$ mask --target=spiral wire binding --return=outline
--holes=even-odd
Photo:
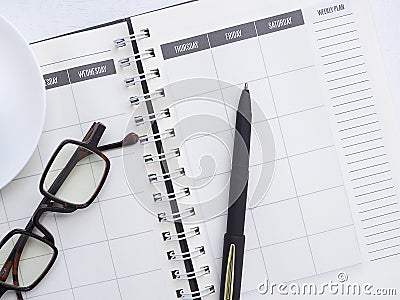
[[[186,231],[178,233],[173,233],[169,231],[162,232],[163,242],[177,242],[195,237],[201,234],[198,225]],[[126,68],[137,62],[156,57],[154,49],[148,49],[127,57],[122,58],[117,62],[121,68]],[[214,285],[209,285],[203,289],[190,292],[186,292],[182,289],[176,291],[177,298],[184,300],[198,300],[216,292]],[[173,250],[167,252],[167,256],[170,261],[181,261],[190,260],[205,254],[205,250],[204,246],[198,246],[194,250],[181,253]],[[179,157],[181,153],[178,147],[167,152],[156,154],[148,154],[143,156],[145,164],[161,163]],[[193,206],[184,210],[174,213],[169,214],[162,212],[158,214],[159,222],[178,222],[195,215],[195,210]],[[166,194],[158,193],[153,193],[153,199],[155,203],[162,203],[174,201],[187,197],[191,194],[189,188],[182,188],[181,190]],[[129,100],[131,104],[136,106],[149,101],[153,101],[165,97],[165,93],[164,89],[158,89],[153,92],[131,96]],[[197,278],[209,274],[210,270],[209,266],[203,266],[200,269],[185,273],[178,270],[172,270],[172,278],[176,280],[188,280]],[[163,110],[145,115],[135,116],[134,121],[137,126],[170,117],[170,109],[163,109]],[[160,73],[158,69],[153,69],[148,72],[144,72],[124,79],[125,86],[129,87],[141,82],[160,77]],[[162,133],[143,135],[139,137],[140,144],[144,145],[164,140],[175,137],[175,130],[171,128]],[[149,181],[153,184],[162,183],[185,175],[185,168],[180,168],[173,172],[159,174],[148,174]],[[120,38],[113,41],[116,48],[120,48],[124,47],[129,43],[150,37],[150,33],[149,29],[143,29],[138,33]]]
[[[168,108],[166,109],[160,111],[160,112],[144,115],[136,116],[134,119],[136,125],[142,125],[146,123],[155,121],[170,117],[170,112]]]
[[[184,300],[198,300],[202,298],[212,294],[215,293],[215,287],[212,285],[208,286],[207,286],[202,290],[197,291],[188,293],[184,292],[184,290],[183,289],[175,291],[177,292],[177,294],[178,298]]]
[[[155,57],[154,49],[148,49],[141,53],[139,53],[120,59],[118,62],[121,67],[127,67],[131,66],[131,64],[138,61],[147,59]]]
[[[144,102],[148,101],[152,101],[160,98],[164,98],[165,96],[165,94],[164,89],[159,89],[154,92],[130,97],[129,101],[134,105],[138,105]]]
[[[184,198],[190,195],[190,189],[188,188],[184,188],[179,191],[180,192],[168,193],[170,194],[154,193],[153,196],[154,202],[158,203],[165,202],[176,201],[180,199]]]
[[[143,156],[144,160],[146,164],[150,164],[165,161],[174,158],[178,157],[180,156],[180,152],[179,148],[175,148],[168,152],[160,154],[155,155],[149,154]]]
[[[156,69],[152,70],[148,71],[150,72],[138,74],[134,76],[127,78],[124,79],[125,85],[127,87],[135,85],[135,84],[140,82],[145,81],[159,77],[160,77],[160,74],[158,69]]]
[[[158,214],[159,221],[162,222],[173,222],[182,221],[182,220],[195,215],[195,210],[193,206],[182,211],[176,213],[168,214],[164,212]]]
[[[166,242],[176,242],[185,239],[190,238],[196,236],[200,234],[200,230],[198,226],[197,226],[188,230],[188,231],[177,234],[174,234],[168,231],[162,233],[163,240]]]
[[[167,255],[169,260],[178,261],[183,261],[189,259],[195,258],[197,257],[205,254],[205,251],[204,246],[199,246],[201,247],[196,247],[194,251],[190,251],[183,253],[178,253],[173,250],[167,252]]]
[[[150,34],[149,29],[142,29],[139,34],[134,34],[124,37],[117,39],[113,41],[115,46],[115,47],[120,48],[125,47],[127,44],[128,43],[142,39],[150,37]]]
[[[173,279],[180,280],[184,280],[196,278],[206,275],[210,273],[210,269],[209,266],[206,266],[202,267],[198,270],[191,272],[186,273],[182,273],[178,270],[174,270],[171,272],[172,274]]]
[[[150,135],[144,135],[139,137],[139,142],[143,145],[156,142],[157,141],[159,141],[174,137],[175,136],[175,132],[174,129],[168,129],[163,133],[156,134]]]
[[[150,181],[150,183],[159,183],[164,182],[169,180],[174,179],[181,177],[185,175],[185,171],[184,168],[180,168],[173,172],[165,173],[164,173],[161,175],[153,174],[149,174],[148,177]]]

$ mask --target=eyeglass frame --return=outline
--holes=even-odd
[[[91,145],[84,142],[69,139],[65,139],[67,140],[62,141],[53,154],[45,168],[42,176],[39,183],[39,189],[41,194],[47,198],[59,204],[65,205],[74,209],[83,209],[88,207],[95,199],[104,185],[106,179],[108,175],[110,168],[110,161],[103,153],[99,151],[97,147],[89,146]],[[93,194],[93,196],[83,204],[79,204],[69,203],[68,201],[64,201],[56,197],[49,192],[44,187],[44,183],[47,175],[52,165],[63,147],[68,144],[73,144],[89,150],[103,159],[106,163],[104,172],[102,178]],[[54,182],[57,180],[58,176],[57,177]],[[80,159],[84,159],[84,157]],[[91,155],[92,153],[88,154]]]
[[[6,283],[5,281],[0,281],[1,283],[0,288],[2,293],[4,288],[3,294],[0,293],[0,298],[6,291],[12,290],[16,292],[23,292],[30,291],[40,283],[48,273],[53,266],[58,256],[58,250],[54,243],[49,240],[34,233],[28,231],[24,229],[12,229],[0,242],[0,249],[15,235],[26,235],[32,238],[36,239],[50,247],[53,251],[52,257],[46,267],[32,284],[26,287],[19,287],[15,285],[15,281],[13,284]],[[10,254],[14,255],[12,251],[18,251],[20,248],[19,254],[21,254],[25,247],[25,245],[17,249],[15,244]],[[21,255],[17,255],[14,259],[13,264],[15,264],[15,259],[18,258],[18,265],[20,260]],[[14,276],[19,276],[16,274],[12,274],[14,280],[16,280]],[[17,294],[17,297],[23,297]],[[7,276],[8,278],[9,274],[8,272]],[[7,259],[6,263],[9,261]],[[14,268],[14,265],[11,267]]]
[[[82,141],[67,139],[61,142],[52,155],[44,170],[39,183],[39,190],[44,197],[35,210],[25,229],[12,229],[0,242],[0,250],[13,235],[19,234],[27,235],[40,241],[51,247],[54,251],[53,257],[47,266],[33,283],[27,286],[18,286],[18,272],[12,274],[14,285],[4,282],[10,275],[11,268],[14,269],[14,263],[7,271],[3,271],[8,261],[15,261],[15,254],[12,252],[19,250],[14,247],[11,251],[7,260],[0,270],[0,298],[9,290],[15,291],[18,299],[23,299],[21,292],[29,291],[36,287],[47,274],[54,264],[58,255],[58,252],[53,235],[39,221],[40,217],[46,212],[71,213],[77,210],[86,208],[93,203],[104,184],[109,173],[110,167],[110,161],[100,150],[106,151],[119,148],[125,145],[130,145],[135,144],[138,140],[138,136],[133,133],[128,134],[122,141],[98,147],[98,143],[106,128],[101,122],[94,122]],[[74,144],[90,151],[102,158],[106,163],[102,178],[92,196],[83,204],[75,204],[59,199],[48,191],[44,189],[44,182],[52,165],[63,147],[68,144]],[[62,179],[58,179],[67,166],[73,158],[72,156],[62,170],[57,176],[49,190],[59,180],[61,180],[55,192],[56,193],[63,183],[68,178],[69,173]],[[36,228],[45,236],[42,237],[32,231]],[[69,172],[73,169],[79,161],[93,153],[90,153],[79,160],[74,164]],[[20,251],[21,254],[27,241],[25,241]],[[61,207],[53,207],[54,203],[61,205]],[[3,275],[6,275],[5,280],[1,280]],[[13,254],[14,258],[9,259]]]

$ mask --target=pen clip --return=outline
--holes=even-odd
[[[224,291],[224,300],[232,300],[233,293],[234,275],[234,271],[235,251],[235,244],[231,244],[229,248],[229,252],[227,264],[226,275]]]

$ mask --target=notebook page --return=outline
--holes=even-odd
[[[155,230],[156,218],[144,210],[136,200],[127,183],[125,177],[121,149],[105,152],[111,163],[111,170],[104,186],[95,202],[87,208],[71,214],[48,214],[42,218],[43,223],[55,237],[59,253],[56,263],[44,280],[32,291],[27,293],[27,298],[43,299],[132,299],[132,295],[146,299],[161,299],[171,288],[165,279],[163,260],[164,255],[155,244],[159,243],[160,233]],[[107,127],[100,144],[104,144],[119,141],[124,137],[125,130],[133,109],[129,101],[129,97],[140,93],[141,89],[136,86],[129,89],[124,86],[124,78],[137,74],[136,67],[122,68],[118,65],[118,59],[132,55],[132,47],[117,49],[112,40],[129,35],[126,21],[121,21],[112,25],[61,37],[38,43],[32,45],[46,82],[47,98],[47,114],[44,128],[39,145],[25,169],[8,185],[1,191],[2,207],[1,231],[3,235],[11,229],[24,227],[41,199],[38,189],[39,179],[50,156],[61,141],[68,138],[80,140],[94,121],[100,121]],[[140,150],[140,145],[136,145],[125,154],[129,156]],[[11,292],[5,295],[5,299],[14,299],[15,295]],[[134,176],[145,176],[145,174],[134,172]],[[157,289],[152,288],[156,282]],[[137,129],[137,134],[143,134]]]
[[[141,50],[158,45],[155,49],[157,60],[144,61],[145,69],[160,68],[161,78],[148,83],[151,90],[190,78],[209,78],[239,86],[234,90],[221,85],[206,91],[193,89],[193,95],[199,94],[219,100],[212,103],[204,101],[194,106],[165,102],[154,104],[162,109],[168,104],[173,105],[177,136],[187,137],[187,128],[178,126],[181,120],[205,113],[215,115],[230,125],[224,130],[218,129],[180,142],[185,152],[174,164],[189,170],[188,175],[200,181],[210,177],[202,178],[200,157],[207,156],[214,158],[216,172],[209,184],[196,191],[201,201],[218,194],[220,199],[228,199],[228,193],[224,186],[229,179],[229,148],[232,143],[235,112],[225,107],[236,107],[241,86],[248,81],[254,102],[263,110],[263,114],[255,116],[252,128],[255,133],[271,128],[275,145],[275,162],[266,161],[254,134],[251,157],[249,201],[260,200],[259,205],[248,210],[246,221],[246,248],[243,291],[249,298],[256,297],[257,284],[267,277],[274,282],[284,282],[312,277],[314,281],[328,273],[331,277],[341,269],[352,270],[370,265],[377,266],[389,264],[397,265],[399,230],[398,190],[399,163],[396,155],[398,147],[398,132],[393,114],[393,106],[387,88],[368,3],[357,1],[307,1],[307,5],[296,1],[250,1],[244,5],[230,1],[217,5],[194,3],[133,18],[136,29],[149,28],[151,37],[138,43]],[[220,266],[222,253],[222,237],[225,230],[226,215],[222,215],[205,222],[216,268]],[[258,184],[269,163],[274,165],[274,177],[266,195]],[[161,128],[168,128],[174,123],[168,120],[159,122]],[[223,103],[221,110],[215,102]]]

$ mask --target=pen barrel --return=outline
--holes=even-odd
[[[244,230],[245,222],[245,216],[247,199],[248,183],[248,178],[249,172],[247,167],[233,167],[231,174],[229,196],[229,204],[227,222],[227,229],[226,233],[235,236],[243,234]]]
[[[223,257],[221,273],[220,300],[239,300],[240,298],[241,284],[243,264],[244,253],[245,239],[245,235],[232,235],[225,233],[224,238]],[[232,248],[234,251],[232,256]]]

